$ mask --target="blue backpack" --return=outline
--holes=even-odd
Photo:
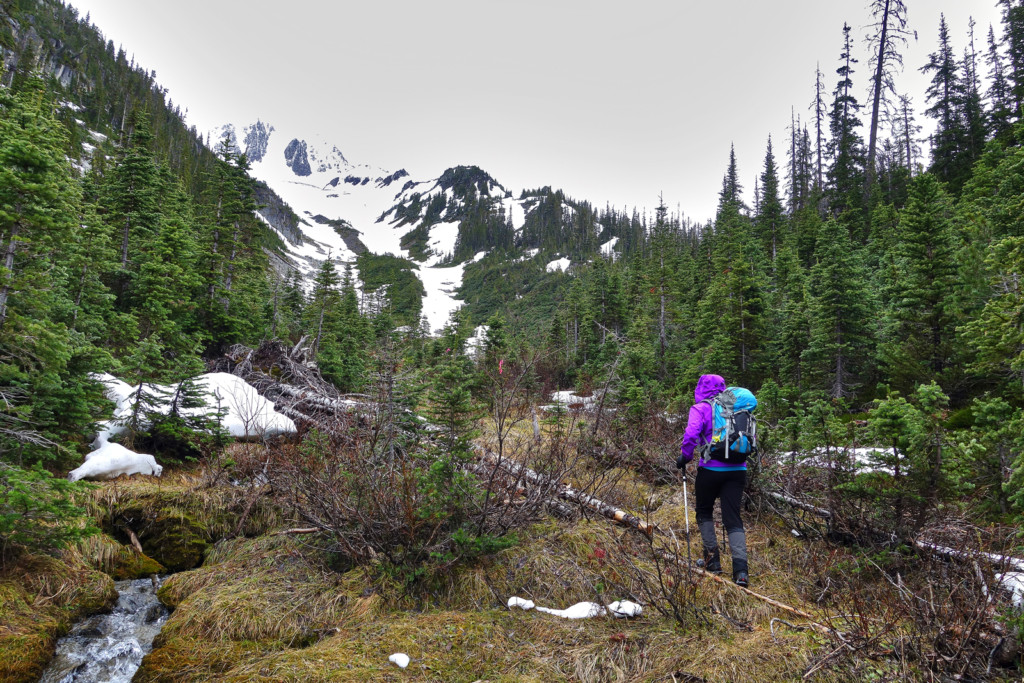
[[[711,441],[702,448],[702,460],[712,459],[729,464],[743,464],[757,449],[756,420],[753,413],[757,406],[757,400],[753,393],[742,387],[729,387],[714,397],[704,401],[711,405],[713,414],[713,425]]]

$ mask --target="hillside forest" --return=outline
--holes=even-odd
[[[409,220],[412,252],[444,211],[461,221],[453,262],[486,250],[487,257],[467,265],[460,309],[440,335],[419,322],[421,286],[405,258],[364,253],[352,264],[326,260],[308,283],[285,264],[282,238],[255,215],[258,192],[240,150],[191,130],[155,78],[72,8],[57,0],[1,0],[0,5],[0,442],[0,554],[12,563],[24,553],[58,554],[100,532],[93,484],[65,482],[112,408],[96,375],[107,372],[137,387],[139,416],[125,443],[183,471],[199,466],[244,480],[248,463],[210,423],[198,426],[166,407],[171,398],[150,387],[179,383],[238,359],[240,350],[300,349],[306,362],[292,376],[310,374],[329,395],[373,403],[372,416],[334,430],[308,424],[282,452],[295,460],[270,475],[274,490],[299,508],[300,521],[330,530],[328,547],[338,570],[372,564],[411,594],[458,567],[477,566],[527,538],[526,521],[491,499],[494,477],[481,474],[478,450],[502,451],[531,420],[560,450],[547,473],[568,476],[570,460],[589,473],[625,472],[652,486],[678,485],[674,457],[697,377],[712,372],[756,392],[762,442],[748,495],[756,507],[768,492],[793,493],[833,512],[826,541],[863,548],[884,568],[924,534],[955,547],[1015,554],[1024,501],[1024,2],[1001,0],[1002,23],[976,36],[976,27],[916,27],[935,42],[927,63],[912,65],[932,78],[925,102],[913,102],[898,89],[910,0],[874,0],[869,65],[854,62],[854,29],[837,26],[834,68],[808,74],[809,116],[793,118],[787,139],[768,139],[751,202],[747,202],[734,155],[715,163],[723,177],[715,219],[697,225],[659,204],[651,215],[598,207],[548,187],[523,192],[532,203],[521,230],[468,178],[482,172],[469,166],[447,171],[459,205],[397,208],[394,220]],[[950,654],[890,654],[915,671],[975,671],[993,666],[983,641]],[[560,406],[544,413],[551,392],[566,389],[601,404],[595,415]],[[683,625],[692,605],[669,591],[665,609]],[[828,465],[794,475],[796,453],[829,459]],[[564,273],[543,268],[557,254],[575,264]],[[395,503],[375,511],[366,505],[367,491]],[[389,471],[386,482],[352,459]],[[1022,622],[1015,612],[1002,620],[1010,630]],[[858,462],[853,447],[876,447]],[[925,118],[935,131],[922,140]],[[614,252],[599,249],[616,237]]]

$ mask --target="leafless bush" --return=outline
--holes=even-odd
[[[884,660],[899,670],[905,679],[944,680],[977,680],[988,677],[995,666],[1011,663],[1017,654],[1018,640],[998,620],[1004,598],[988,568],[990,557],[960,543],[954,557],[905,546],[875,551],[861,549],[852,551],[830,544],[814,543],[807,545],[806,570],[813,579],[813,597],[826,617],[821,620],[835,630],[830,636],[833,646],[807,673],[845,661],[852,665],[867,659]]]
[[[321,420],[300,445],[273,447],[267,475],[276,491],[284,494],[301,520],[328,535],[334,551],[356,563],[378,560],[407,572],[406,578],[420,576],[424,568],[442,569],[470,558],[506,547],[514,540],[512,534],[552,510],[560,514],[573,514],[569,503],[558,499],[562,483],[584,471],[577,433],[570,428],[557,430],[541,441],[519,434],[516,428],[532,415],[528,396],[522,389],[530,363],[505,363],[495,389],[491,413],[493,432],[475,456],[457,457],[444,449],[440,430],[413,413],[413,375],[404,373],[396,350],[385,345],[378,353],[374,386],[362,411],[336,412],[331,423]],[[584,480],[577,486],[585,489],[590,485]]]

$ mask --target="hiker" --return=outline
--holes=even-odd
[[[733,577],[736,585],[748,586],[748,570],[745,533],[740,513],[742,497],[746,481],[746,463],[732,464],[713,459],[704,450],[711,441],[714,422],[712,400],[727,388],[724,380],[720,375],[708,374],[700,377],[695,389],[695,405],[690,408],[687,424],[682,441],[680,455],[677,460],[677,467],[684,470],[698,449],[702,451],[698,460],[695,486],[696,508],[696,519],[703,543],[703,566],[708,571],[721,574],[722,568],[713,518],[714,501],[720,498],[723,523],[727,532],[731,552]]]

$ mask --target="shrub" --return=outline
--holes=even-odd
[[[35,551],[53,551],[90,535],[97,531],[85,509],[78,504],[78,499],[90,485],[80,482],[71,482],[54,477],[38,465],[32,469],[24,469],[0,462],[0,555],[16,547],[22,547]]]

